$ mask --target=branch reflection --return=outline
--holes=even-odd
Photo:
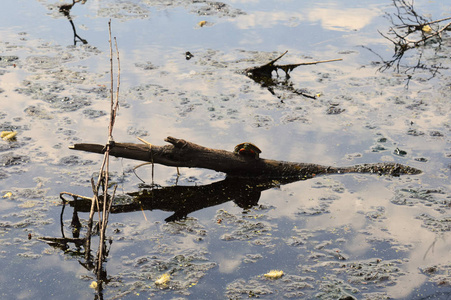
[[[61,12],[69,21],[73,31],[74,37],[74,47],[77,43],[78,42],[82,42],[83,44],[87,44],[88,42],[77,34],[75,26],[71,16],[70,13],[71,10],[76,3],[81,3],[82,5],[86,3],[88,1],[86,0],[73,0],[72,4],[63,4],[59,6],[59,12]]]
[[[175,186],[141,190],[141,191],[129,193],[117,202],[111,209],[111,214],[147,210],[158,210],[174,212],[171,216],[165,219],[166,222],[177,221],[186,218],[188,214],[209,207],[232,201],[242,208],[246,209],[257,205],[262,191],[299,180],[300,179],[272,180],[264,180],[233,178],[226,178],[224,180],[210,184],[201,186]],[[78,199],[73,201],[69,201],[70,205],[80,212],[89,212],[91,204],[89,200]],[[127,202],[121,205],[120,202]]]

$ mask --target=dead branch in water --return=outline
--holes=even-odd
[[[324,166],[316,164],[279,161],[252,157],[241,155],[230,151],[208,148],[185,140],[169,137],[165,139],[170,145],[161,146],[153,145],[125,143],[116,143],[114,147],[110,150],[110,154],[114,156],[150,162],[175,167],[188,167],[203,168],[225,173],[229,176],[264,178],[285,178],[294,177],[302,179],[306,179],[323,174],[335,174],[356,172],[361,173],[370,173],[391,175],[395,176],[405,174],[418,174],[422,172],[415,168],[395,163],[386,163],[366,164],[347,167],[340,167]],[[76,144],[70,147],[72,150],[78,150],[96,153],[102,153],[103,146],[98,144]]]
[[[444,30],[451,30],[451,17],[444,18],[436,20],[431,20],[417,12],[414,6],[414,2],[406,0],[393,0],[393,4],[397,12],[390,14],[386,12],[386,16],[393,25],[385,32],[378,31],[380,34],[394,45],[394,52],[392,58],[388,60],[384,59],[381,55],[364,46],[363,47],[368,49],[381,58],[381,65],[378,70],[382,72],[388,69],[393,69],[399,73],[403,73],[407,75],[407,87],[414,73],[418,70],[425,70],[431,74],[429,79],[433,78],[443,69],[448,69],[435,59],[431,59],[428,63],[428,58],[431,54],[425,50],[432,49],[434,57],[438,57],[442,47],[442,41]],[[412,63],[408,62],[408,58],[403,59],[407,53],[415,51],[416,60]],[[448,23],[441,24],[446,21]]]
[[[299,66],[306,65],[312,65],[317,64],[337,61],[341,61],[343,59],[334,59],[318,61],[293,64],[281,65],[274,64],[285,55],[289,51],[287,50],[281,55],[268,63],[261,66],[246,68],[245,72],[247,76],[252,78],[255,77],[260,77],[264,76],[270,78],[273,71],[277,72],[279,69],[284,71],[287,78],[290,78],[289,73],[294,69]]]
[[[312,65],[337,61],[341,61],[343,59],[334,59],[310,62],[299,63],[295,64],[278,65],[274,64],[285,55],[288,51],[288,50],[276,58],[265,64],[260,66],[252,67],[248,68],[244,70],[245,75],[247,76],[263,87],[268,89],[269,92],[279,98],[283,103],[283,98],[275,93],[275,89],[280,89],[288,91],[294,94],[300,95],[312,99],[316,99],[316,96],[308,93],[302,89],[297,89],[293,87],[293,84],[290,80],[290,72],[296,68],[300,66],[307,65]],[[278,70],[282,70],[285,72],[285,76],[283,78],[279,78]],[[277,78],[273,78],[271,74],[276,71]]]

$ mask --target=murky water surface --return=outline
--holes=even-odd
[[[2,196],[0,210],[0,292],[3,299],[95,299],[95,291],[89,286],[96,276],[85,266],[76,246],[65,251],[40,242],[37,237],[61,237],[60,217],[62,206],[59,193],[65,191],[91,197],[90,179],[99,169],[102,156],[68,150],[68,146],[79,142],[106,143],[109,106],[109,64],[108,21],[111,17],[113,34],[117,39],[121,60],[120,109],[113,136],[117,142],[137,142],[136,135],[160,146],[166,136],[176,136],[212,148],[232,150],[237,143],[250,141],[261,147],[264,158],[339,166],[373,162],[400,162],[423,170],[423,175],[392,177],[359,174],[326,176],[270,188],[252,196],[253,207],[243,209],[238,200],[207,205],[177,222],[163,221],[174,213],[155,209],[111,215],[107,234],[112,240],[106,268],[109,281],[102,292],[105,299],[299,299],[303,298],[356,299],[449,299],[451,291],[450,136],[451,124],[450,31],[443,31],[441,43],[434,39],[426,45],[406,52],[398,67],[379,72],[383,61],[392,59],[395,47],[386,37],[397,11],[392,1],[213,1],[205,0],[81,1],[61,12],[62,1],[38,0],[2,0],[0,12],[0,130],[19,132],[15,141],[0,141],[0,190]],[[175,169],[156,165],[154,182],[162,186],[207,186],[223,180],[225,175],[198,169],[182,169],[178,180]],[[273,73],[274,86],[262,86],[244,74],[246,68],[265,64],[288,50],[278,65],[334,59],[343,61],[297,67],[287,79],[283,72]],[[120,194],[139,191],[141,182],[131,170],[140,162],[113,158],[111,166]],[[451,8],[442,1],[415,1],[415,12],[434,21],[451,15]],[[153,282],[166,272],[172,273],[169,286],[159,287]],[[69,236],[72,208],[66,207],[63,217],[64,229]],[[146,182],[152,182],[150,166],[143,166],[136,171]],[[285,272],[281,279],[268,279],[262,275],[273,269]],[[89,214],[80,213],[84,225]],[[187,51],[195,56],[187,60]]]

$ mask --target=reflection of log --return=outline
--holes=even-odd
[[[264,159],[255,159],[251,157],[239,155],[229,151],[208,148],[180,139],[169,137],[164,140],[172,144],[171,145],[161,146],[149,146],[144,144],[116,143],[109,153],[114,156],[156,163],[168,166],[179,167],[192,167],[209,169],[225,173],[230,176],[272,178],[295,178],[302,179],[311,178],[317,175],[326,174],[353,173],[351,172],[364,173],[370,173],[394,175],[395,176],[403,174],[418,174],[422,172],[415,168],[395,163],[387,163],[365,164],[347,167],[338,167],[324,166],[316,164],[279,161]],[[96,153],[102,153],[105,146],[97,144],[76,144],[69,148],[79,150]]]
[[[136,192],[128,193],[131,197],[130,201],[126,199],[118,202],[131,202],[126,204],[116,204],[111,207],[111,214],[144,210],[159,210],[173,212],[175,213],[164,221],[173,221],[185,218],[189,213],[230,201],[234,201],[237,205],[243,208],[248,208],[257,205],[262,191],[284,184],[295,181],[294,179],[281,181],[269,180],[259,180],[235,178],[226,178],[225,180],[202,186],[174,186]],[[69,201],[70,205],[75,207],[75,210],[81,212],[89,212],[91,201],[84,199],[79,199],[75,201]]]

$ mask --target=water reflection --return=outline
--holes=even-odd
[[[174,214],[164,220],[167,222],[176,221],[184,219],[191,213],[206,208],[232,201],[243,209],[247,209],[257,205],[263,191],[285,184],[296,181],[298,179],[274,180],[260,180],[229,178],[224,180],[203,186],[176,186],[152,189],[145,189],[141,191],[128,193],[126,194],[132,197],[131,202],[123,205],[119,204],[113,206],[111,212],[113,213],[120,213],[144,210],[158,210],[174,212]],[[74,207],[75,211],[86,212],[90,211],[91,201],[79,200],[68,202]]]
[[[76,46],[78,41],[82,43],[87,45],[88,41],[84,39],[79,36],[76,31],[76,27],[75,26],[72,18],[70,14],[70,12],[74,5],[77,3],[85,4],[87,0],[73,0],[73,4],[64,4],[59,6],[59,10],[69,21],[73,31],[74,37],[74,46]]]
[[[310,5],[302,8],[302,13],[300,8],[294,8],[290,11],[258,11],[244,15],[239,16],[234,22],[239,29],[248,29],[261,27],[266,28],[270,28],[282,24],[288,27],[297,27],[303,25],[306,21],[314,23],[320,23],[323,28],[327,30],[342,31],[350,31],[359,30],[369,25],[375,17],[379,16],[381,12],[378,6],[372,6],[368,8],[344,8],[332,3],[329,5]]]

